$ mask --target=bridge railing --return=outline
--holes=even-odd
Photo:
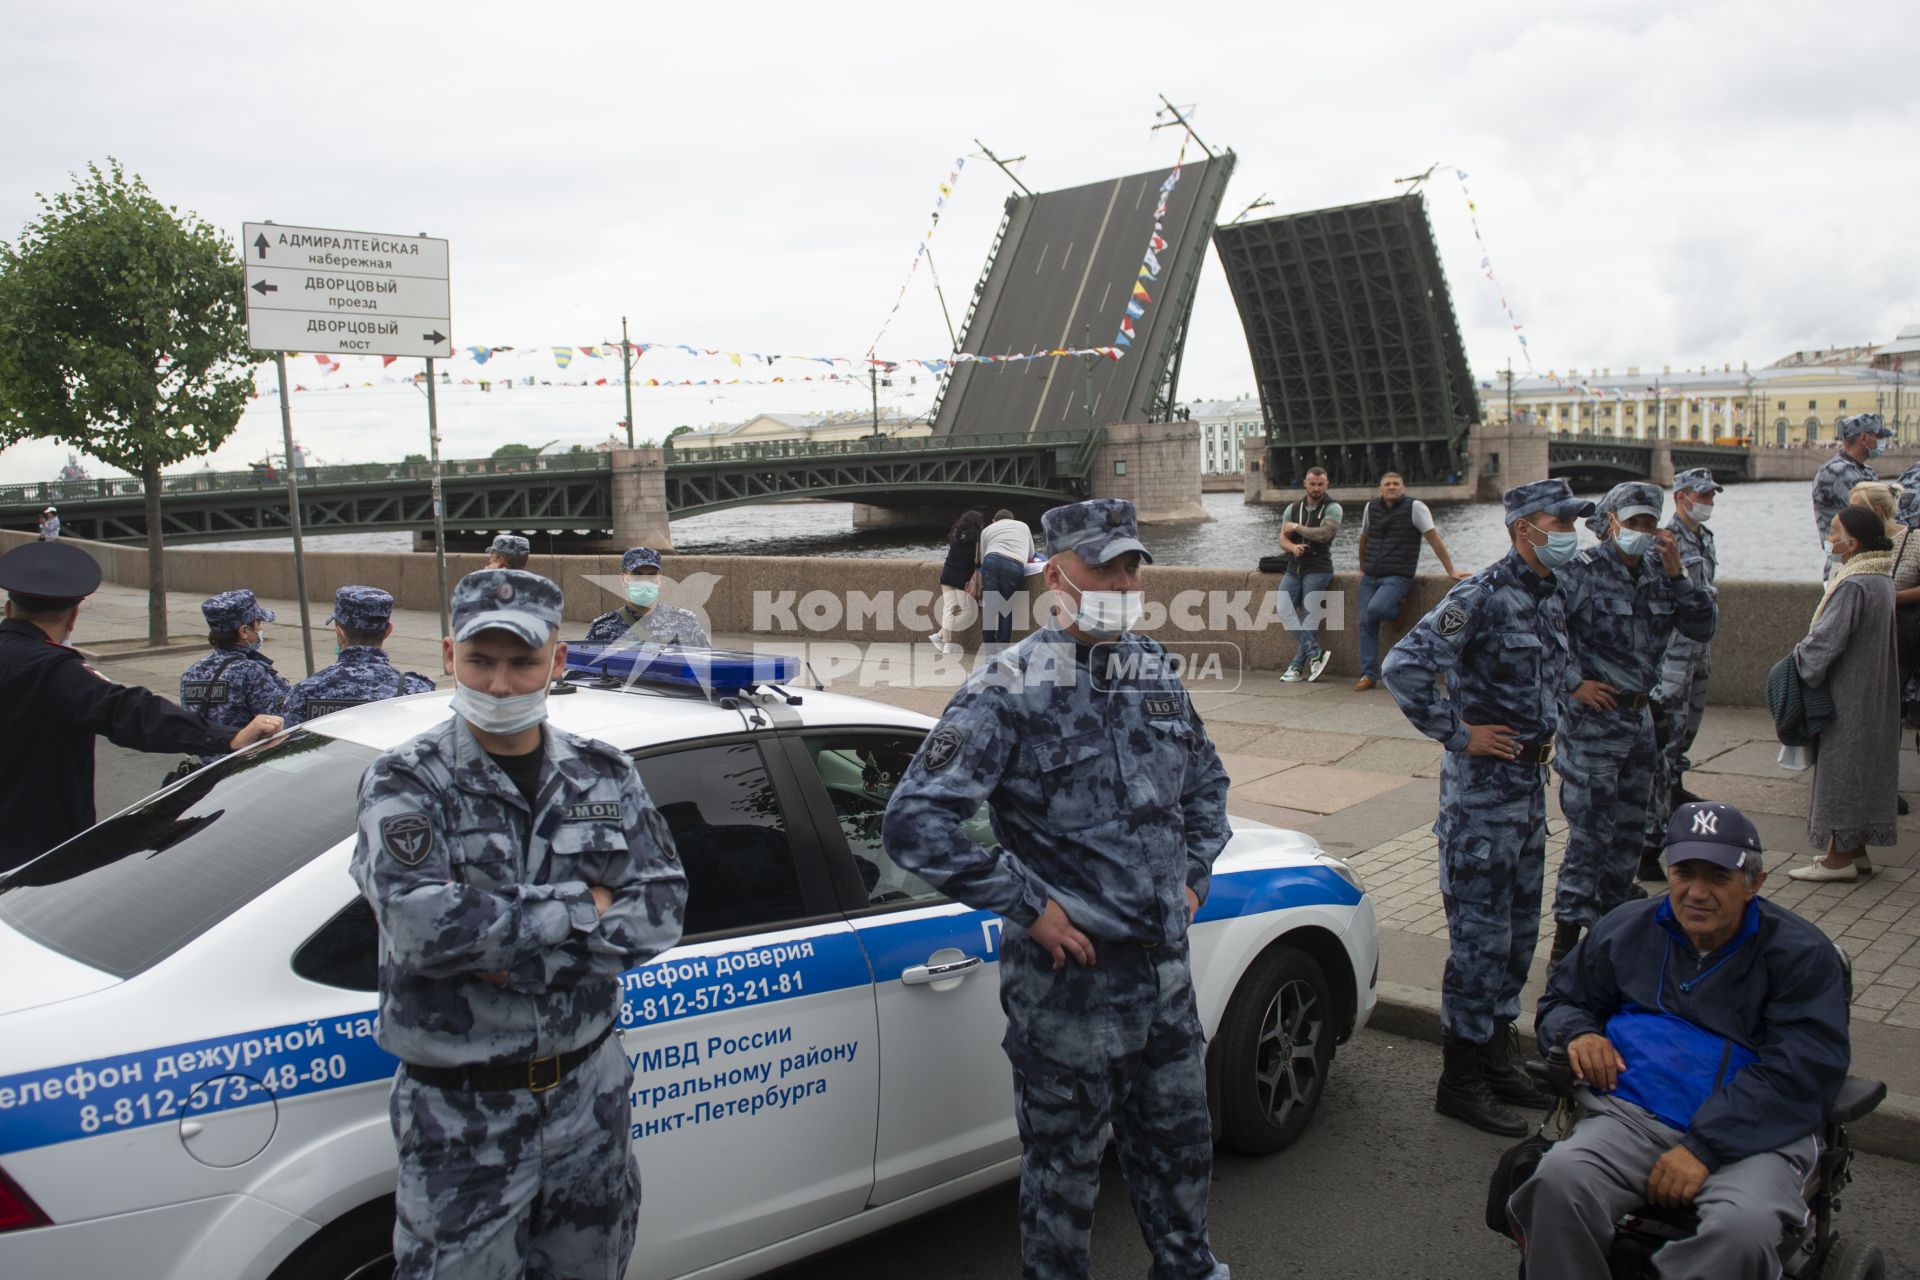
[[[145,495],[144,482],[136,476],[79,480],[58,480],[0,486],[0,506],[84,501]],[[606,454],[592,453],[492,459],[442,460],[443,474],[447,477],[606,470],[611,464]],[[303,488],[390,482],[424,481],[431,478],[431,464],[402,462],[300,467],[298,480]],[[204,471],[162,476],[162,493],[201,493],[284,488],[286,481],[284,468],[260,465],[246,471]]]
[[[669,451],[669,461],[677,466],[701,463],[794,459],[857,455],[872,456],[945,451],[972,452],[981,450],[1044,447],[1082,448],[1094,434],[1084,430],[1031,433],[1020,432],[968,434],[958,436],[876,437],[870,436],[830,441],[780,440]]]

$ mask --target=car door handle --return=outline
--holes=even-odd
[[[940,963],[930,963],[911,966],[903,970],[900,980],[903,985],[924,985],[947,979],[959,978],[984,964],[984,960],[977,956],[968,956],[964,959]]]

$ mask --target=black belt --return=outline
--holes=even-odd
[[[551,1089],[588,1059],[609,1037],[613,1028],[610,1022],[591,1042],[568,1052],[518,1063],[477,1065],[462,1067],[439,1067],[404,1063],[408,1076],[421,1083],[444,1089],[468,1092],[506,1091],[524,1089],[537,1093]]]
[[[1638,711],[1646,708],[1654,701],[1651,693],[1617,691],[1615,695],[1616,709],[1632,711]]]
[[[1553,739],[1550,738],[1536,742],[1522,742],[1517,744],[1516,753],[1510,762],[1520,764],[1546,766],[1552,760],[1554,752]]]

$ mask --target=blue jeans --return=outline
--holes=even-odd
[[[1012,635],[1012,599],[1024,586],[1024,566],[1011,558],[996,552],[983,557],[979,567],[982,588],[981,599],[982,638],[984,642],[1009,642]]]
[[[1413,585],[1412,577],[1363,575],[1359,581],[1357,593],[1359,662],[1362,675],[1378,681],[1382,678],[1379,659],[1379,626],[1397,615]]]
[[[1296,643],[1296,653],[1292,665],[1303,665],[1313,659],[1322,649],[1314,636],[1312,626],[1306,622],[1305,597],[1317,593],[1323,593],[1330,587],[1332,572],[1315,572],[1302,575],[1290,573],[1283,576],[1283,590],[1292,603],[1292,618],[1283,617],[1284,624]]]

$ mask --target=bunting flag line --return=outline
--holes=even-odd
[[[573,348],[566,346],[556,346],[551,349],[558,368],[565,369],[570,365],[573,357]]]
[[[868,358],[873,357],[880,342],[885,338],[904,300],[921,260],[928,256],[930,242],[938,228],[944,207],[958,183],[966,160],[961,157],[955,160],[945,180],[938,185],[938,192],[927,231],[916,247],[914,257],[895,301],[867,353]]]
[[[1477,220],[1477,206],[1467,186],[1467,172],[1457,167],[1455,173],[1468,209],[1473,233],[1482,250],[1480,268],[1492,285],[1502,307],[1506,313],[1530,375],[1534,373],[1527,337],[1523,331],[1523,326],[1517,319],[1494,272],[1484,239]]]
[[[1183,137],[1175,166],[1161,184],[1154,214],[1152,232],[1114,341],[1116,349],[1131,346],[1136,336],[1133,320],[1144,318],[1146,306],[1151,305],[1152,299],[1143,282],[1157,282],[1161,269],[1158,254],[1167,251],[1168,242],[1162,235],[1170,197],[1181,179],[1186,147],[1191,135],[1186,133]]]

